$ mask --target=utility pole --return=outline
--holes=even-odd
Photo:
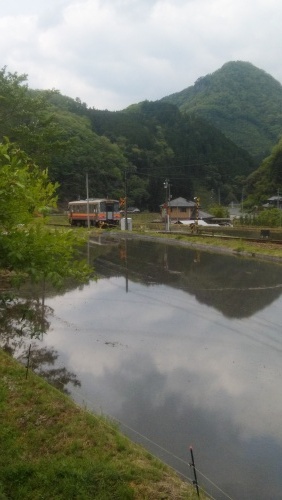
[[[124,208],[125,224],[125,230],[128,230],[128,226],[127,211],[127,173],[125,168],[125,187],[124,192],[125,190]]]
[[[279,210],[280,208],[280,224],[279,224],[281,228],[282,216],[282,207],[280,201],[280,191],[278,187],[277,207]]]
[[[87,225],[88,229],[90,228],[90,224],[89,209],[89,185],[88,174],[88,170],[86,173],[86,191],[87,207]]]
[[[169,231],[170,227],[169,226],[169,212],[170,194],[170,184],[168,179],[166,179],[164,183],[164,187],[166,190],[166,208],[165,223],[165,227],[166,231]]]
[[[199,197],[195,197],[194,199],[196,204],[196,216],[195,220],[196,228],[197,230],[198,228],[199,211],[200,199]]]

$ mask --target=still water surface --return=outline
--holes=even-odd
[[[65,369],[72,374],[73,382],[66,386],[74,399],[92,410],[113,416],[127,426],[121,428],[133,439],[142,443],[155,454],[191,479],[189,446],[193,445],[199,484],[216,499],[265,500],[282,499],[282,266],[265,262],[195,251],[173,245],[136,240],[123,240],[100,245],[93,243],[88,249],[88,257],[95,267],[98,277],[97,281],[81,288],[68,289],[62,295],[45,297],[45,304],[51,308],[48,316],[49,330],[37,347],[54,353],[52,369]]]

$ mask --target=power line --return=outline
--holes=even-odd
[[[169,456],[183,464],[188,468],[192,465],[185,460],[179,457],[153,440],[116,417],[112,415],[108,413],[103,413],[107,418],[113,420],[123,427],[127,429],[143,440],[149,443]],[[96,415],[94,409],[95,405],[89,398],[85,398],[82,394],[73,387],[71,390],[72,394],[77,394],[77,395],[81,401],[81,396],[83,396],[83,404],[87,403],[94,410],[90,410],[90,409],[86,407],[82,408],[89,413],[98,420],[98,415]],[[219,487],[215,482],[210,479],[195,466],[196,471],[208,482],[228,499],[233,500],[232,497]],[[186,475],[169,464],[165,463],[169,468],[189,482],[192,486],[193,481]],[[105,419],[102,423],[110,429],[112,429],[112,426]],[[56,381],[64,390],[65,384],[59,380]],[[202,492],[207,496],[205,489],[198,485]],[[208,497],[212,500],[217,500],[212,495],[208,494]],[[30,345],[29,351],[32,352],[31,345]],[[77,403],[80,408],[83,407]],[[31,364],[32,367],[32,361]]]
[[[146,441],[171,457],[177,460],[188,467],[190,467],[190,463],[183,459],[179,457],[173,453],[146,436],[127,424],[107,412],[106,417],[113,420],[139,437]],[[232,498],[204,474],[196,467],[195,467],[198,473],[208,482],[214,487],[218,489],[227,499],[232,500]],[[170,465],[166,463],[167,466],[186,480],[191,484],[194,482],[187,476]],[[95,406],[92,401],[87,398],[83,398],[83,402],[88,402],[91,406],[91,407]],[[97,416],[90,410],[87,407],[84,409],[97,419]],[[110,429],[113,428],[104,420],[104,424]],[[72,392],[77,394],[81,396],[79,392],[73,388]],[[206,494],[205,489],[199,486],[202,492]],[[208,495],[211,500],[217,500],[209,494]],[[60,384],[64,387],[63,383],[59,381]]]

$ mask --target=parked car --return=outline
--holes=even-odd
[[[134,207],[128,207],[127,209],[127,213],[140,213],[140,210],[138,208]]]

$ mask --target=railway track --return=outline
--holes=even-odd
[[[192,238],[195,237],[204,237],[215,238],[225,240],[234,240],[252,242],[256,243],[269,244],[282,245],[282,239],[274,239],[270,237],[251,238],[246,236],[241,236],[223,235],[213,232],[211,235],[211,232],[203,232],[196,234],[189,233],[185,231],[169,231],[169,234],[187,236]],[[76,226],[67,225],[62,223],[53,223],[49,226],[70,228],[75,230]],[[158,231],[159,233],[166,234],[166,231]]]

